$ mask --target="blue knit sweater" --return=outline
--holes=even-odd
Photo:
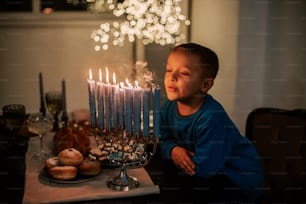
[[[260,159],[252,143],[245,137],[241,135],[236,127],[225,111],[221,104],[216,101],[211,95],[207,94],[203,106],[195,113],[186,117],[179,116],[177,109],[177,103],[174,101],[166,101],[161,108],[161,129],[160,146],[163,157],[170,158],[171,150],[176,146],[182,146],[196,153],[192,159],[196,166],[195,171],[197,177],[207,178],[218,173],[222,173],[230,179],[234,183],[242,189],[250,199],[255,200],[261,196],[263,185],[264,185],[262,169]]]

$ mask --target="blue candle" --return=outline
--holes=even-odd
[[[46,112],[45,106],[44,97],[43,83],[43,79],[41,71],[39,74],[39,85],[40,101],[40,111],[44,116]]]
[[[66,89],[65,80],[62,80],[62,107],[63,111],[62,114],[61,119],[63,123],[64,127],[67,127],[68,118],[67,113],[66,98]]]
[[[134,89],[133,90],[133,107],[134,125],[134,134],[139,136],[140,135],[140,131],[141,115],[141,100],[142,90],[139,86],[138,88],[138,82],[136,81],[135,83],[136,85]]]
[[[125,129],[127,134],[130,135],[131,135],[132,131],[132,118],[133,100],[133,90],[130,85],[131,84],[128,84],[129,86],[125,88],[125,121]]]
[[[118,85],[116,83],[116,77],[115,73],[113,73],[113,77],[112,94],[112,104],[111,102],[112,106],[112,127],[116,129],[118,128],[118,119],[117,115],[118,113],[117,102],[118,104],[117,100],[118,96],[117,96],[119,92],[118,91]]]
[[[110,84],[104,84],[105,98],[105,119],[106,125],[105,123],[106,129],[110,130],[111,126],[111,104],[110,100],[111,96],[111,88]]]
[[[102,73],[100,68],[99,73],[99,81],[97,83],[97,93],[98,109],[98,119],[97,124],[100,129],[103,129],[104,127],[104,86],[102,80]]]
[[[124,107],[125,103],[124,98],[124,87],[123,83],[120,83],[119,93],[118,104],[118,123],[119,123],[118,125],[120,129],[124,129]]]
[[[157,84],[157,86],[153,88],[153,136],[158,137],[159,137],[160,126],[159,121],[160,123],[159,113],[160,115],[160,88]]]
[[[149,88],[145,88],[143,98],[143,135],[146,137],[150,136],[149,135],[149,114],[150,98],[150,90]]]
[[[111,86],[109,82],[109,76],[108,69],[107,67],[105,68],[106,72],[106,76],[105,93],[105,107],[106,123],[106,129],[109,130],[111,129],[111,99],[112,95],[111,93],[112,91]]]
[[[91,127],[93,128],[95,127],[96,117],[95,99],[95,82],[96,81],[92,80],[92,73],[90,68],[89,73],[88,85],[89,99],[90,113],[90,117]]]
[[[62,107],[63,113],[67,114],[66,101],[66,89],[65,80],[62,80],[62,87],[61,87],[62,89],[61,93],[62,91]]]

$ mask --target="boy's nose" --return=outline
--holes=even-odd
[[[177,72],[172,72],[169,77],[171,81],[176,81],[177,79]]]

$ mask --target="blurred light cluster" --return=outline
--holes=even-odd
[[[111,44],[114,46],[123,46],[125,41],[133,42],[137,39],[141,39],[144,44],[154,43],[162,45],[176,44],[185,39],[185,35],[180,33],[181,24],[190,25],[190,20],[181,14],[181,0],[125,0],[121,2],[110,0],[100,0],[98,5],[94,6],[102,11],[108,10],[113,12],[116,17],[123,17],[124,20],[102,23],[99,28],[92,32],[91,37],[94,41],[96,43],[95,48],[96,51],[107,50]],[[97,4],[99,0],[95,0]]]

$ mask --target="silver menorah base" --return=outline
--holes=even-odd
[[[127,175],[127,168],[124,166],[122,166],[120,171],[119,175],[113,178],[109,181],[108,180],[107,186],[112,189],[114,190],[121,191],[128,191],[131,189],[133,189],[139,187],[139,183],[137,178],[130,176]]]
[[[107,134],[102,134],[99,136],[95,133],[98,146],[103,146],[105,151],[106,149],[110,149],[115,152],[109,152],[106,161],[103,162],[104,165],[113,167],[118,168],[119,166],[120,170],[119,175],[114,177],[109,181],[107,182],[107,186],[113,190],[122,191],[128,191],[135,188],[139,187],[139,183],[138,179],[127,174],[127,169],[143,167],[147,165],[156,151],[158,142],[158,137],[152,137],[126,136],[121,130],[122,134],[117,134],[113,135]],[[130,151],[126,153],[125,149],[129,149]],[[99,139],[96,137],[102,137],[103,140]],[[128,157],[132,155],[134,159]]]

